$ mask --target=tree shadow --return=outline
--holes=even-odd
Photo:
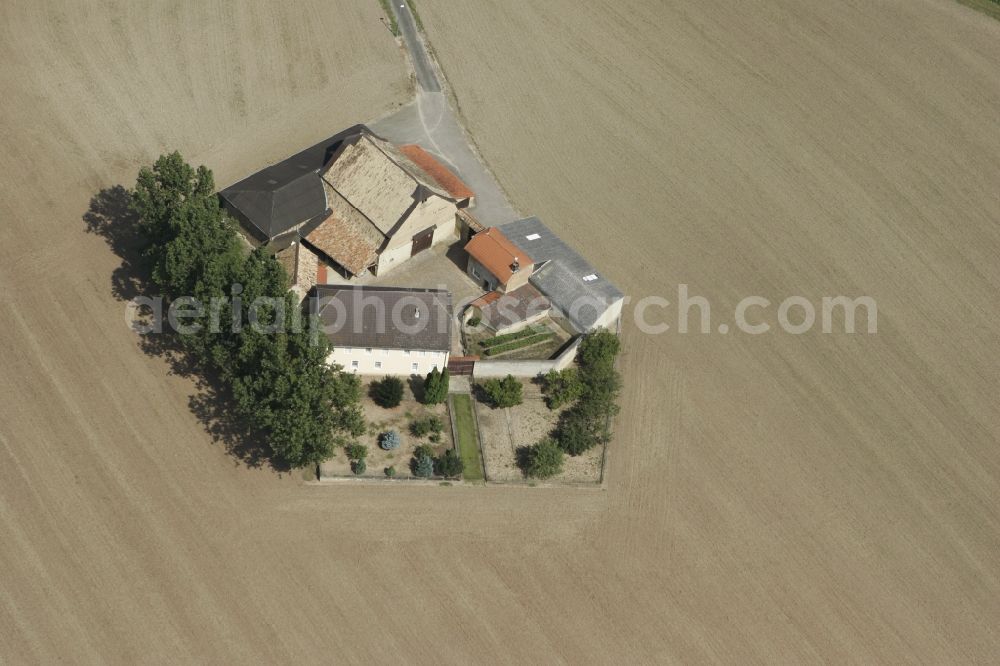
[[[215,442],[223,445],[228,453],[246,466],[255,468],[268,465],[277,472],[289,471],[289,465],[273,454],[265,436],[248,428],[237,416],[233,398],[222,378],[208,372],[182,347],[180,337],[166,326],[165,330],[139,334],[139,347],[146,355],[166,360],[170,374],[195,380],[196,393],[189,397],[189,408]],[[141,259],[142,242],[138,227],[138,218],[131,208],[131,194],[123,185],[117,185],[101,190],[91,198],[88,209],[82,216],[87,232],[102,237],[122,263],[112,272],[110,287],[112,295],[119,301],[126,302],[141,296],[150,296],[156,293]]]
[[[424,403],[426,389],[425,384],[425,377],[418,375],[410,375],[407,380],[407,382],[415,400],[420,403]]]
[[[528,478],[528,471],[530,463],[530,457],[531,447],[526,445],[516,447],[515,452],[515,464],[522,473],[525,478]]]
[[[148,277],[143,270],[140,260],[140,241],[137,225],[137,217],[130,207],[130,193],[122,184],[100,190],[90,201],[89,209],[83,216],[87,232],[100,236],[105,240],[111,249],[122,261],[121,266],[113,271],[111,278],[111,291],[115,298],[122,301],[128,301],[146,292],[145,288],[148,284]]]

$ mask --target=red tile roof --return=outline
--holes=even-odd
[[[474,236],[465,246],[465,250],[500,281],[506,285],[513,273],[513,265],[516,260],[520,266],[520,270],[530,270],[534,261],[522,250],[515,245],[495,227],[491,227]]]
[[[468,186],[446,167],[417,144],[407,144],[399,147],[400,151],[415,164],[429,175],[456,200],[470,199],[475,195]]]

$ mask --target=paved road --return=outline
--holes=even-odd
[[[428,54],[420,38],[416,23],[408,5],[398,0],[393,0],[391,7],[396,16],[397,22],[411,58],[419,86],[426,92],[440,92],[441,88]]]
[[[444,95],[424,43],[417,32],[415,22],[408,7],[400,7],[400,1],[396,0],[392,6],[416,72],[418,84],[416,100],[392,115],[368,124],[376,133],[396,143],[418,143],[454,171],[476,193],[476,203],[472,211],[484,224],[492,226],[506,223],[521,217],[509,203],[492,174],[471,149],[458,117]]]

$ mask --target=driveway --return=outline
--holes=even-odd
[[[368,125],[377,133],[394,143],[418,143],[460,177],[476,194],[476,203],[472,211],[486,226],[495,226],[521,218],[509,203],[492,174],[473,151],[457,115],[442,92],[437,75],[408,7],[395,0],[392,6],[415,71],[418,85],[416,99],[393,114]]]

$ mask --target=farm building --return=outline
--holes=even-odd
[[[496,227],[491,227],[473,236],[465,246],[468,257],[467,273],[486,291],[498,291],[502,293],[515,290],[526,285],[534,267],[534,260],[519,247],[514,244]]]
[[[508,240],[533,258],[534,268],[528,282],[549,300],[553,310],[559,313],[581,332],[588,332],[596,328],[611,326],[620,316],[625,297],[614,285],[598,272],[578,253],[551,231],[535,216],[502,225],[498,228]]]
[[[376,135],[359,124],[219,192],[224,208],[239,221],[246,236],[254,245],[267,244],[289,271],[294,283],[307,291],[313,284],[343,283],[365,274],[383,275],[419,252],[457,237],[456,213],[473,202],[473,192],[435,158],[415,144],[398,147]]]
[[[332,347],[327,362],[341,366],[348,372],[370,375],[399,375],[426,374],[436,367],[441,370],[447,367],[451,346],[452,299],[450,293],[444,290],[373,287],[350,285],[317,285],[312,292],[310,311],[317,316]]]

